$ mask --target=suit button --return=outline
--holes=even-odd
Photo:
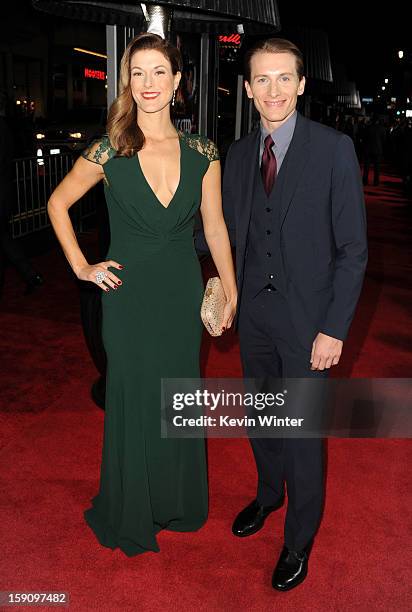
[[[271,230],[267,229],[266,232],[267,235],[270,235],[271,234]]]
[[[266,212],[268,212],[268,213],[272,211],[273,210],[269,207],[266,207]]]
[[[271,257],[271,252],[268,252],[266,253],[267,257]]]

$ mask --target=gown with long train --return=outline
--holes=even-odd
[[[107,357],[106,404],[99,492],[83,515],[101,544],[113,549],[119,547],[128,557],[147,551],[159,551],[156,535],[160,530],[195,531],[206,522],[208,507],[207,474],[204,439],[161,438],[160,429],[160,378],[199,378],[199,357],[202,328],[200,309],[204,290],[200,267],[193,240],[194,222],[201,200],[202,179],[211,162],[219,158],[216,146],[204,137],[179,132],[180,156],[180,182],[167,208],[158,200],[144,176],[138,157],[117,157],[107,136],[93,143],[83,154],[84,158],[103,166],[105,195],[109,213],[111,240],[106,257],[124,265],[124,270],[111,269],[123,282],[116,291],[102,292],[102,335]]]

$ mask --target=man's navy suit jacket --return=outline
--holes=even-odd
[[[359,165],[352,141],[348,136],[304,117],[298,113],[296,125],[290,145],[280,171],[286,173],[281,194],[279,234],[273,237],[272,249],[279,249],[286,297],[294,325],[303,346],[310,350],[317,333],[321,332],[342,340],[346,338],[361,290],[367,261],[366,215]],[[232,144],[227,154],[223,183],[223,208],[232,242],[236,247],[236,262],[239,299],[237,316],[241,305],[245,263],[248,245],[248,233],[253,203],[255,174],[258,170],[257,157],[260,140],[260,127],[253,132]]]

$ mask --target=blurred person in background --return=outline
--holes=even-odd
[[[369,170],[371,163],[373,166],[374,174],[373,185],[378,187],[380,180],[381,163],[383,159],[386,136],[386,129],[381,123],[378,117],[374,116],[371,121],[366,127],[364,131],[363,142],[363,151],[364,159],[363,184],[368,186],[369,180]]]

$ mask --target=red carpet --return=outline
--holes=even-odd
[[[246,440],[215,440],[209,441],[210,517],[205,527],[195,534],[161,533],[158,539],[162,551],[127,559],[122,553],[101,547],[83,520],[83,511],[97,490],[104,414],[91,401],[88,388],[97,375],[85,346],[80,325],[77,287],[62,255],[58,251],[36,259],[36,265],[48,281],[32,296],[22,297],[23,284],[12,269],[8,269],[0,311],[2,324],[0,348],[3,357],[0,440],[2,531],[0,590],[70,592],[70,610],[150,611],[271,610],[410,610],[410,560],[406,553],[410,537],[408,527],[411,503],[409,482],[410,442],[403,440],[329,439],[327,491],[324,518],[311,556],[309,577],[298,589],[285,594],[271,590],[270,576],[281,546],[284,510],[270,516],[263,531],[242,541],[230,535],[232,518],[255,494],[255,473],[250,448]],[[412,374],[411,283],[411,205],[402,198],[399,180],[387,175],[381,188],[367,188],[370,247],[370,264],[360,306],[336,377],[406,377]],[[205,337],[203,360],[207,376],[240,376],[237,338],[231,334],[215,341]],[[91,238],[82,240],[90,248]]]

